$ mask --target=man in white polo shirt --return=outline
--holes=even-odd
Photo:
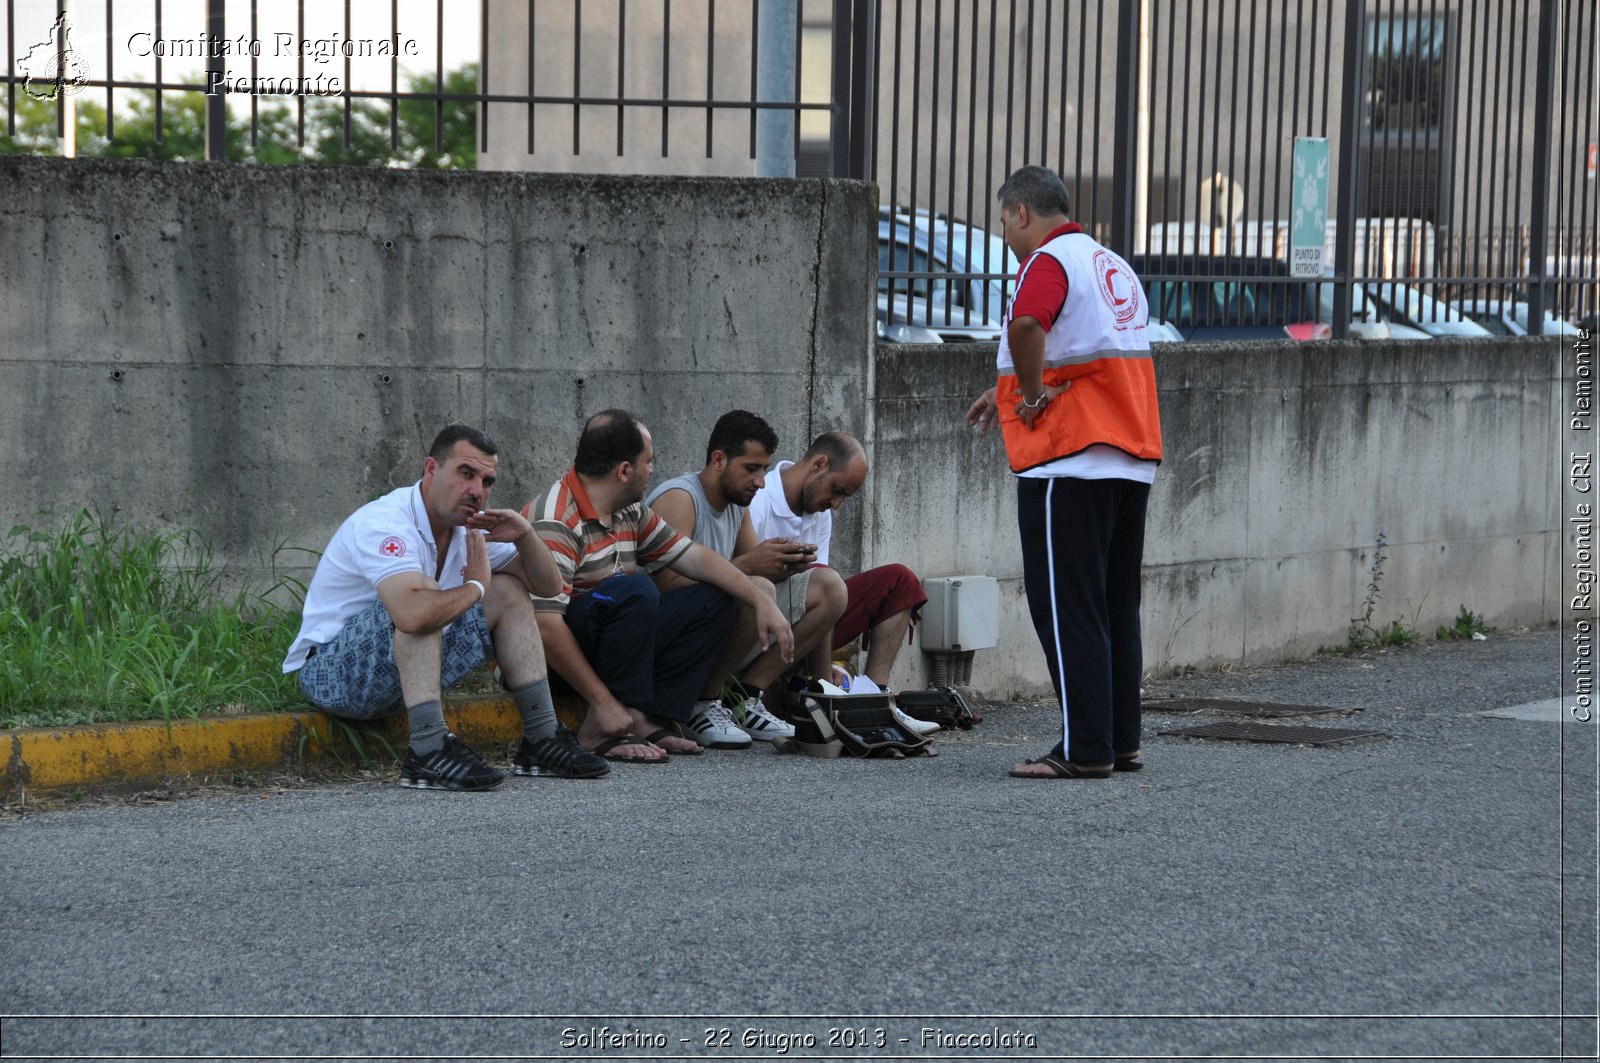
[[[517,774],[594,778],[610,771],[606,761],[583,750],[555,718],[542,644],[529,594],[552,595],[561,589],[561,578],[545,544],[517,511],[484,508],[497,475],[496,445],[484,431],[460,424],[448,426],[435,437],[418,483],[394,490],[358,510],[339,528],[319,562],[304,602],[302,627],[283,664],[284,672],[297,672],[301,691],[329,715],[367,720],[407,713],[410,745],[401,769],[402,786],[476,791],[498,785],[504,777],[448,732],[442,712],[442,692],[492,655],[522,716],[524,736],[514,762]]]
[[[864,485],[869,470],[861,443],[846,433],[830,432],[817,437],[797,462],[780,462],[751,501],[747,512],[759,540],[778,538],[815,549],[815,554],[800,561],[798,568],[829,565],[833,511]],[[907,566],[890,563],[844,579],[849,601],[834,626],[828,649],[835,650],[861,637],[867,656],[861,672],[887,691],[896,655],[927,598],[916,575]]]

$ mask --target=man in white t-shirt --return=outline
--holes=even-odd
[[[860,441],[845,433],[831,432],[818,436],[798,462],[779,462],[750,503],[748,513],[758,540],[781,539],[816,550],[813,558],[801,561],[799,566],[828,566],[833,511],[863,486],[869,470]],[[927,599],[917,576],[905,565],[889,564],[846,578],[848,602],[826,645],[835,650],[860,638],[868,655],[862,672],[881,688],[887,690],[896,655]]]
[[[407,713],[410,745],[400,772],[403,787],[484,790],[499,784],[504,777],[448,732],[442,712],[442,692],[493,655],[522,716],[524,736],[514,761],[517,774],[596,778],[610,769],[603,759],[585,751],[555,719],[541,640],[529,593],[551,595],[561,590],[561,578],[544,542],[516,510],[484,509],[497,475],[496,445],[482,430],[459,424],[446,427],[434,440],[418,483],[392,491],[361,508],[341,525],[322,556],[306,594],[302,627],[284,662],[284,672],[298,672],[299,687],[311,702],[330,715],[353,719],[371,719]]]

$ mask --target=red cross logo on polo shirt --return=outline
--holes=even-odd
[[[380,553],[387,557],[396,558],[404,556],[407,548],[404,540],[396,536],[389,536],[382,541],[379,548]]]

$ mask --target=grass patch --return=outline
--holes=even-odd
[[[108,519],[81,511],[63,527],[50,533],[16,525],[0,543],[0,728],[193,717],[216,713],[305,707],[292,676],[281,674],[281,661],[299,627],[299,611],[275,604],[271,596],[285,589],[303,598],[303,588],[285,578],[226,592],[223,572],[208,541],[196,531],[155,532],[114,526]]]

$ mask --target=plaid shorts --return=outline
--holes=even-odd
[[[380,599],[348,620],[333,641],[316,649],[297,674],[301,691],[315,706],[332,715],[357,719],[369,719],[398,714],[405,710],[399,676],[393,657],[393,622]],[[481,601],[459,617],[443,634],[441,678],[441,693],[493,655],[493,646]]]

